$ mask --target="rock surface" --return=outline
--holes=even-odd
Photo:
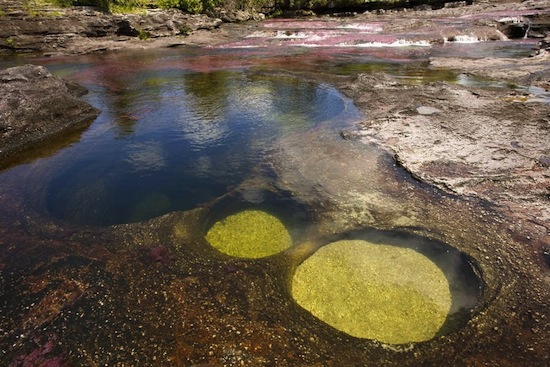
[[[108,14],[89,7],[58,8],[37,3],[25,8],[20,1],[0,0],[0,8],[3,14],[0,18],[0,54],[17,52],[24,53],[69,54],[82,54],[108,50],[156,47],[190,43],[194,41],[200,43],[203,36],[201,30],[213,31],[223,22],[219,19],[211,18],[205,15],[193,15],[184,13],[178,10],[164,10],[152,9],[141,14]],[[207,36],[207,40],[212,43],[214,38]],[[194,37],[188,38],[192,33],[197,33]]]
[[[242,39],[253,32],[257,26],[257,22],[264,18],[263,14],[231,9],[216,9],[213,13],[217,18],[201,15],[194,15],[175,10],[148,9],[140,13],[128,14],[114,14],[102,12],[90,7],[59,8],[45,2],[33,1],[24,2],[9,0],[0,0],[0,54],[23,53],[43,53],[47,55],[95,53],[109,50],[154,48],[187,45],[215,45]],[[362,14],[351,12],[349,20],[385,22],[384,32],[396,34],[414,34],[418,41],[440,44],[446,40],[459,41],[466,37],[483,41],[513,38],[543,38],[549,35],[550,17],[547,11],[550,0],[510,1],[486,0],[472,3],[463,1],[447,2],[443,8],[434,10],[430,7],[403,8],[384,11],[368,11]],[[331,19],[345,20],[336,14]]]
[[[14,194],[29,174],[24,168],[0,189],[0,279],[2,302],[0,365],[35,363],[37,356],[51,363],[81,365],[114,364],[164,366],[182,365],[313,366],[495,366],[548,366],[550,330],[548,315],[550,277],[548,263],[549,120],[548,105],[520,90],[475,88],[446,83],[411,85],[381,74],[358,76],[353,83],[342,82],[341,87],[368,114],[354,140],[316,131],[299,134],[280,144],[273,166],[277,174],[276,185],[306,203],[319,223],[315,229],[320,235],[340,233],[368,226],[417,234],[446,243],[472,257],[484,284],[482,298],[467,323],[454,332],[423,343],[402,347],[355,339],[336,332],[288,302],[285,283],[290,272],[277,261],[228,261],[209,256],[202,229],[208,207],[182,213],[172,213],[147,222],[105,228],[69,227],[36,212]],[[532,69],[510,78],[516,81],[543,80],[547,63],[531,59],[518,60],[509,72],[533,62]],[[291,264],[300,262],[323,243],[312,230],[312,241],[284,254]],[[409,12],[397,16],[404,32],[427,22],[414,20]],[[108,37],[99,37],[89,51],[120,45]],[[485,10],[501,11],[507,3],[481,2]],[[482,72],[468,64],[456,61],[464,75]],[[547,6],[548,1],[524,1],[521,6]],[[84,52],[76,42],[60,51]],[[370,147],[374,144],[384,147],[391,156]],[[446,12],[461,17],[465,12],[453,9]],[[142,253],[144,244],[159,251]],[[393,156],[408,172],[395,168]],[[137,48],[152,43],[136,41]],[[397,14],[389,12],[383,16],[389,19]],[[411,175],[433,185],[410,179]],[[484,70],[491,70],[491,60]]]
[[[54,76],[45,68],[41,66],[25,65],[25,66],[9,68],[0,72],[0,162],[32,146],[68,131],[84,126],[95,118],[99,114],[98,110],[78,98],[87,92],[84,88]]]
[[[361,75],[348,91],[360,105],[368,106],[369,119],[364,121],[360,134],[364,141],[380,144],[393,153],[399,163],[416,177],[455,194],[477,196],[508,209],[528,222],[536,224],[539,230],[532,229],[548,239],[550,216],[550,173],[548,162],[550,154],[550,123],[548,101],[538,101],[534,96],[507,90],[492,90],[440,83],[425,85],[408,85],[388,76]],[[422,113],[429,108],[442,110],[442,113]]]

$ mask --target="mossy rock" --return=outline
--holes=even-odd
[[[361,240],[346,240],[332,243],[324,246],[298,266],[292,281],[292,295],[296,302],[315,316],[333,327],[350,335],[361,338],[375,339],[384,343],[399,344],[429,340],[435,336],[445,321],[451,308],[451,297],[449,283],[443,272],[428,258],[412,249],[371,243]]]
[[[292,243],[291,237],[283,223],[277,218],[272,215],[262,211],[256,210],[246,210],[227,217],[213,225],[206,235],[206,240],[212,246],[221,252],[231,256],[243,258],[260,258],[270,256],[278,253],[290,247]]]

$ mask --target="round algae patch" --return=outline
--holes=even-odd
[[[276,254],[288,248],[292,245],[291,237],[284,225],[279,219],[265,212],[256,210],[246,210],[236,214],[229,216],[213,225],[206,235],[206,239],[213,247],[226,254],[237,257],[246,258],[260,258]]]
[[[411,249],[385,245],[374,244],[361,240],[346,240],[331,243],[321,248],[298,267],[292,281],[292,295],[298,304],[326,323],[339,330],[356,337],[374,339],[385,343],[398,344],[423,341],[433,338],[445,321],[451,306],[451,296],[448,282],[444,274],[433,262],[423,255]]]

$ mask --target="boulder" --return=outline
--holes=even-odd
[[[0,165],[4,164],[6,160],[27,149],[63,133],[76,130],[90,123],[99,114],[99,110],[78,98],[88,91],[74,83],[65,81],[51,74],[45,67],[32,65],[19,66],[0,71]]]
[[[222,22],[220,19],[213,18],[200,14],[195,15],[186,13],[175,9],[169,10],[161,10],[151,9],[145,14],[114,15],[114,19],[118,19],[119,23],[119,28],[116,34],[124,34],[123,30],[128,28],[133,30],[133,34],[126,33],[127,35],[134,36],[144,32],[150,37],[154,38],[159,37],[167,37],[181,35],[185,36],[192,32],[200,29],[211,30],[219,27]]]

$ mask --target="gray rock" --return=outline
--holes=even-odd
[[[199,14],[189,14],[175,9],[169,10],[150,9],[145,14],[113,14],[100,12],[91,8],[73,7],[57,10],[63,16],[38,16],[30,17],[24,14],[0,17],[0,54],[12,53],[39,52],[58,54],[68,53],[73,54],[87,53],[105,49],[120,48],[120,44],[115,47],[109,46],[109,42],[127,41],[133,38],[137,40],[145,35],[149,38],[157,38],[179,36],[187,36],[197,30],[212,30],[217,28],[222,24],[222,20]]]
[[[428,106],[420,106],[416,108],[418,114],[423,115],[431,115],[441,113],[442,111],[436,108]]]
[[[84,88],[72,82],[67,82],[53,75],[43,66],[25,65],[0,71],[0,164],[19,153],[55,136],[80,128],[91,122],[100,113],[97,109],[78,98],[86,92]]]

